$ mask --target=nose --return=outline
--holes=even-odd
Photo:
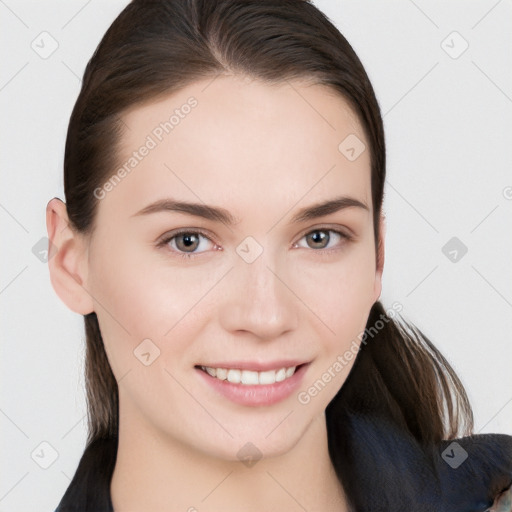
[[[241,259],[235,263],[235,268],[230,274],[227,286],[224,290],[224,295],[221,299],[220,312],[220,323],[225,330],[230,332],[245,331],[260,339],[270,340],[278,338],[287,332],[297,328],[300,313],[300,302],[294,294],[292,285],[286,271],[277,266],[274,259],[267,258],[265,252],[252,263],[247,263]]]

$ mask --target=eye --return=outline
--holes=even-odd
[[[299,241],[296,246],[315,249],[334,249],[339,246],[344,244],[340,242],[351,240],[351,236],[341,231],[325,228],[317,228],[303,236],[301,240],[305,239],[307,246],[301,245]],[[332,242],[331,247],[328,245]]]
[[[201,231],[192,229],[184,229],[172,232],[164,236],[157,244],[157,248],[165,247],[180,257],[187,258],[193,258],[206,251],[207,253],[209,244],[213,245],[213,250],[220,250],[219,246],[215,244],[207,234]],[[328,228],[317,228],[305,234],[294,246],[313,249],[320,249],[327,252],[341,248],[345,242],[352,240],[352,236],[341,231]],[[306,246],[300,244],[301,240],[305,240]]]
[[[157,247],[167,246],[179,256],[187,258],[193,257],[200,253],[207,251],[209,243],[215,245],[207,235],[203,232],[189,229],[172,232],[157,243]]]

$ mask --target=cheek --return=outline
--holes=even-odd
[[[337,260],[319,260],[316,264],[312,262],[305,264],[301,260],[300,269],[294,268],[291,275],[295,275],[294,284],[297,294],[307,307],[323,321],[325,333],[338,340],[346,333],[365,326],[368,314],[373,302],[375,275],[375,262],[370,248],[361,247],[356,250],[348,251]]]
[[[343,385],[355,361],[373,301],[373,287],[375,271],[373,258],[366,257],[362,250],[353,254],[341,263],[332,266],[320,265],[309,275],[303,277],[304,290],[307,289],[308,305],[314,313],[321,321],[315,322],[318,358],[311,370],[309,378],[304,384],[297,396],[298,402],[303,406],[312,408],[316,411],[323,411]]]
[[[114,248],[103,243],[102,250],[96,250],[91,254],[90,281],[91,292],[96,299],[96,309],[107,352],[113,368],[117,368],[117,373],[122,375],[134,362],[134,351],[145,340],[150,339],[160,350],[159,364],[172,360],[174,365],[179,360],[189,344],[183,333],[184,327],[189,337],[193,335],[196,328],[194,321],[204,308],[202,300],[207,292],[220,278],[206,266],[179,268],[160,258],[148,258],[148,252],[117,244]]]

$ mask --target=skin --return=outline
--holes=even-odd
[[[95,230],[88,238],[69,228],[65,204],[54,198],[47,206],[48,237],[60,250],[49,262],[52,286],[69,309],[83,315],[96,311],[110,364],[119,386],[120,412],[119,451],[110,490],[115,512],[168,510],[231,511],[294,511],[347,510],[343,491],[328,457],[325,408],[343,384],[354,361],[349,362],[308,404],[299,403],[296,392],[276,405],[253,407],[235,404],[217,393],[199,378],[194,365],[222,360],[272,361],[289,357],[311,361],[298,391],[308,390],[364,330],[371,306],[381,295],[384,225],[382,217],[380,262],[376,260],[373,232],[369,150],[350,162],[337,147],[351,133],[369,146],[360,123],[343,98],[326,87],[296,81],[270,85],[237,76],[224,76],[197,82],[169,96],[131,109],[122,116],[127,126],[119,151],[119,162],[124,162],[161,121],[193,95],[199,104],[99,203]],[[240,220],[232,226],[177,211],[133,216],[151,202],[167,197],[223,207]],[[364,202],[370,209],[349,208],[294,225],[289,221],[300,208],[344,194]],[[188,250],[197,256],[186,260],[176,254],[187,250],[182,237],[157,249],[156,241],[179,228],[205,230],[210,236]],[[248,235],[254,238],[264,250],[254,262],[246,263],[235,250]],[[159,357],[146,367],[133,352],[148,337],[160,350]],[[236,453],[249,441],[264,455],[251,468],[241,462]],[[326,246],[305,237],[316,230],[331,236]],[[353,240],[345,240],[327,229],[352,232]]]

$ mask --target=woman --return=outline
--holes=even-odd
[[[386,311],[379,301],[384,260],[383,188],[385,177],[385,141],[379,107],[364,68],[347,41],[319,10],[307,1],[133,0],[112,24],[90,61],[69,124],[65,156],[65,204],[55,197],[47,206],[48,235],[59,251],[49,262],[53,287],[69,308],[84,316],[86,332],[86,379],[89,419],[89,438],[78,469],[57,511],[189,510],[484,511],[512,511],[512,436],[497,434],[473,435],[472,412],[464,388],[447,361],[420,331],[396,318],[402,306],[398,302]]]

